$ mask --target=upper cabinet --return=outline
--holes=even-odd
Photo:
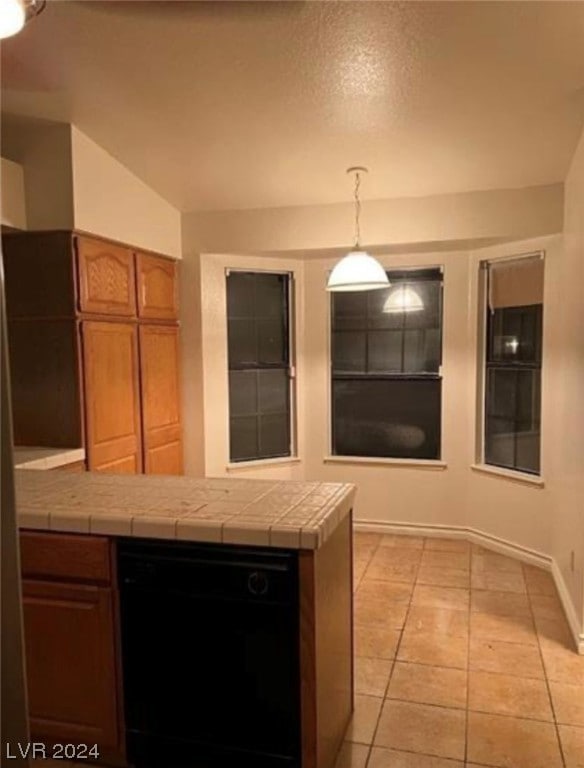
[[[138,316],[142,318],[166,320],[175,320],[178,316],[178,290],[175,261],[168,259],[137,252],[136,257],[137,284]]]
[[[131,250],[122,246],[86,237],[78,237],[76,242],[78,259],[79,293],[79,307],[81,312],[134,317],[136,313],[135,292],[135,271],[133,255]]]

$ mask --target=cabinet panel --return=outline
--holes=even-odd
[[[144,464],[146,473],[169,474],[183,474],[181,414],[180,410],[179,345],[179,335],[178,328],[158,325],[145,325],[140,327],[140,342],[143,434],[144,450]]]
[[[138,315],[143,318],[160,319],[176,319],[178,315],[178,295],[176,274],[177,266],[175,261],[150,255],[138,253],[136,257],[138,300]]]
[[[136,316],[135,294],[135,275],[133,255],[129,249],[122,246],[82,237],[78,237],[77,242],[79,281],[79,307],[82,312],[120,315],[125,316]]]
[[[89,470],[136,473],[142,470],[140,432],[137,333],[136,325],[128,324],[91,321],[82,322],[83,355],[86,403],[86,431],[88,466]]]
[[[23,606],[30,720],[33,737],[55,741],[98,744],[101,750],[116,750],[119,740],[116,677],[116,664],[113,604],[113,591],[109,588],[25,580],[23,584]]]
[[[24,531],[20,535],[21,568],[25,578],[74,579],[107,583],[111,581],[110,545],[107,538],[98,536],[81,536],[73,534]]]

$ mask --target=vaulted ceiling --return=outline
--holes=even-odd
[[[365,198],[401,197],[543,184],[563,180],[584,121],[584,2],[119,2],[49,2],[45,11],[18,36],[2,43],[2,107],[4,112],[72,122],[181,210],[246,208],[315,204],[346,200],[352,192],[344,171],[348,165],[365,164],[371,169],[363,188]]]

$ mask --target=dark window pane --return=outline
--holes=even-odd
[[[257,417],[253,416],[246,416],[242,417],[232,417],[230,420],[230,456],[232,461],[252,460],[258,457],[259,450]]]
[[[231,371],[229,374],[229,404],[231,416],[255,415],[258,410],[258,392],[257,371]]]
[[[541,361],[542,305],[534,305],[523,307],[511,307],[501,308],[489,313],[488,323],[489,331],[489,341],[488,348],[490,362],[526,363],[537,364]]]
[[[285,331],[281,316],[267,318],[261,317],[257,319],[258,343],[259,348],[258,357],[258,362],[262,364],[287,364],[287,359]]]
[[[285,302],[285,293],[286,277],[282,275],[264,274],[255,274],[256,283],[255,310],[264,317],[274,317],[282,319],[283,314],[282,309]]]
[[[332,295],[332,305],[333,329],[338,330],[346,329],[349,330],[356,330],[365,329],[367,325],[367,292],[343,292]]]
[[[290,455],[289,419],[288,415],[271,414],[269,415],[261,415],[259,423],[260,445],[260,457],[264,458]]]
[[[235,367],[247,364],[253,364],[258,360],[257,341],[254,319],[245,318],[230,318],[228,325],[228,337],[229,363],[230,367]]]
[[[229,318],[238,317],[253,317],[255,310],[255,277],[252,273],[233,272],[228,275],[227,284],[228,288],[227,295],[227,309]]]
[[[384,373],[401,373],[403,368],[402,361],[402,354],[403,332],[394,330],[381,330],[377,331],[370,331],[368,335],[369,339],[369,372]]]
[[[259,413],[264,414],[276,413],[283,414],[287,414],[289,407],[289,381],[287,371],[280,369],[275,370],[263,370],[258,372],[259,376]]]
[[[430,459],[438,459],[440,455],[440,433],[441,383],[439,379],[425,380],[388,379],[382,380],[335,380],[333,385],[334,451],[337,455]]]
[[[338,373],[349,372],[366,372],[366,352],[367,336],[365,332],[335,331],[333,334],[333,348],[332,352],[333,362],[333,370]]]

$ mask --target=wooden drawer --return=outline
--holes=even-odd
[[[138,317],[151,319],[172,320],[178,318],[177,264],[173,260],[140,253],[136,253]]]
[[[136,316],[135,287],[135,272],[133,255],[130,249],[107,242],[85,237],[77,237],[76,242],[79,282],[79,308],[81,312],[125,316]]]
[[[77,580],[101,583],[111,583],[110,541],[105,537],[69,534],[23,531],[20,535],[21,567],[24,578],[37,578],[63,580]]]

